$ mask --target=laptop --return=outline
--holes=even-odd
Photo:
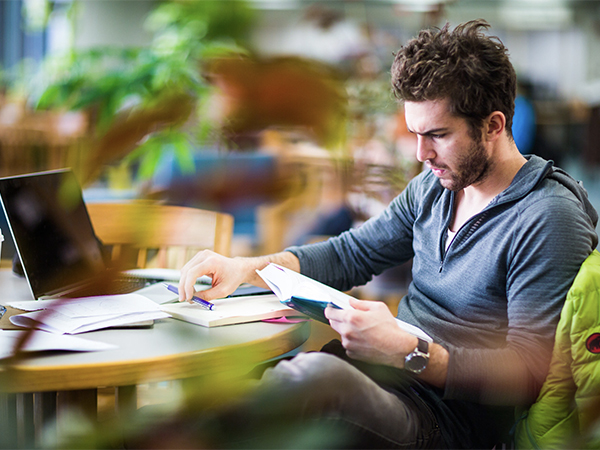
[[[152,283],[147,277],[116,275],[107,265],[103,257],[103,245],[96,236],[84,202],[81,187],[71,169],[57,170],[0,178],[0,199],[19,258],[32,295],[34,299],[47,299],[61,297],[79,297],[137,292]],[[164,289],[159,290],[164,295],[152,299],[160,303],[174,296]]]

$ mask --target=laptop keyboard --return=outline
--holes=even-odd
[[[109,294],[113,295],[129,293],[140,289],[150,284],[148,279],[139,278],[135,277],[124,277],[113,280],[109,285]]]
[[[68,297],[84,297],[102,295],[114,295],[131,293],[151,284],[152,280],[145,278],[120,276],[105,283],[99,284],[95,284],[91,286],[86,286],[69,293]]]

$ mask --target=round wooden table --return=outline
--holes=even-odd
[[[97,406],[97,388],[109,386],[119,388],[129,403],[135,403],[135,386],[153,382],[201,377],[228,377],[246,373],[259,363],[281,356],[298,348],[306,341],[310,333],[310,321],[292,324],[257,322],[208,328],[169,318],[157,320],[151,328],[108,329],[76,335],[81,338],[117,345],[114,349],[90,352],[47,352],[31,354],[10,363],[0,361],[0,394],[4,399],[0,407],[6,409],[6,399],[13,395],[32,395],[20,409],[29,409],[35,414],[39,410],[40,417],[31,419],[33,425],[27,425],[28,418],[22,427],[34,428],[37,421],[42,427],[49,417],[56,414],[57,396],[85,410],[93,417]],[[7,270],[0,270],[0,285],[3,289],[0,305],[11,301],[31,299],[25,280],[17,277]]]
[[[92,352],[67,352],[31,355],[8,366],[0,366],[0,392],[25,392],[58,391],[95,388],[101,386],[121,386],[209,375],[247,369],[251,365],[282,355],[299,347],[309,337],[310,323],[284,324],[259,322],[211,328],[207,328],[172,319],[158,320],[151,329],[110,329],[77,335],[78,337],[116,345],[115,349]]]

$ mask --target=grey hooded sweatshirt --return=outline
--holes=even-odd
[[[429,169],[413,179],[406,188],[380,215],[369,220],[361,226],[322,243],[287,249],[299,258],[302,273],[341,290],[364,284],[388,268],[413,259],[412,280],[407,294],[399,304],[398,318],[421,328],[449,351],[449,364],[446,384],[441,396],[444,400],[460,400],[487,405],[525,405],[534,401],[546,376],[551,355],[555,330],[565,297],[581,264],[597,245],[598,239],[595,230],[598,216],[581,185],[552,163],[531,155],[508,188],[491,201],[487,207],[464,224],[446,250],[445,243],[456,194],[442,187]]]

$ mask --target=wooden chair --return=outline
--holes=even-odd
[[[126,250],[133,249],[136,254],[136,268],[154,267],[180,269],[198,250],[209,249],[227,256],[230,255],[234,221],[232,215],[189,207],[163,205],[146,201],[132,201],[121,203],[87,203],[86,206],[97,236],[106,245],[112,247],[111,254],[112,261],[119,261]],[[139,405],[163,402],[165,395],[162,391],[172,392],[179,384],[171,381],[159,384],[144,384],[137,386],[108,387],[98,390],[97,399],[99,403],[99,410],[120,414],[133,412]]]
[[[224,255],[230,256],[233,228],[233,217],[228,214],[188,207],[164,205],[143,201],[133,201],[122,203],[88,203],[87,208],[97,236],[106,245],[112,247],[111,257],[114,261],[119,260],[125,247],[132,247],[137,254],[136,268],[156,267],[180,269],[198,250],[209,249]]]

